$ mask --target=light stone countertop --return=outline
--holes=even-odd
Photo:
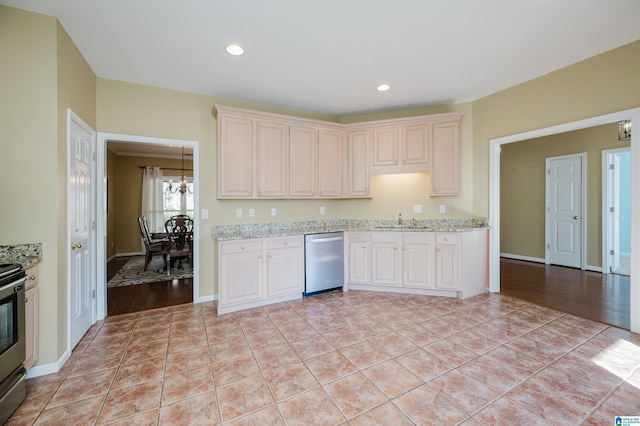
[[[26,269],[39,263],[42,261],[42,243],[26,243],[28,244],[5,245],[0,245],[0,263],[19,263]]]
[[[361,220],[357,219],[343,220],[309,221],[231,225],[212,226],[212,237],[218,241],[242,239],[261,238],[345,231],[359,232],[463,232],[484,229],[489,229],[487,218],[474,218],[472,219],[427,219],[412,221],[412,219],[404,219],[401,225],[395,220]]]

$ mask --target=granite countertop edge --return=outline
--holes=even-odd
[[[25,270],[38,264],[42,261],[42,243],[26,243],[24,244],[0,245],[0,263],[19,263]]]
[[[213,226],[211,231],[212,237],[218,241],[278,237],[335,232],[466,232],[480,230],[489,230],[487,219],[459,219],[447,220],[435,219],[419,221],[414,225],[410,222],[399,225],[387,220],[373,220],[363,221],[359,220],[294,222]]]

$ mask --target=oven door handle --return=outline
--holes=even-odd
[[[0,288],[0,293],[12,288],[12,287],[16,287],[14,291],[18,291],[22,289],[20,285],[24,283],[26,281],[26,277],[21,278],[21,279],[14,281],[7,285]]]

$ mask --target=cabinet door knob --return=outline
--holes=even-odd
[[[36,279],[35,275],[32,275],[28,278],[31,280],[35,280]]]
[[[245,246],[243,245],[241,245],[241,249],[245,249]]]
[[[288,241],[285,241],[284,244],[285,246],[288,245]]]

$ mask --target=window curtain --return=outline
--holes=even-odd
[[[161,168],[148,166],[143,171],[142,198],[142,207],[141,215],[146,217],[150,232],[164,232],[164,217],[163,194],[163,176]],[[144,251],[144,243],[143,245],[143,253]]]

